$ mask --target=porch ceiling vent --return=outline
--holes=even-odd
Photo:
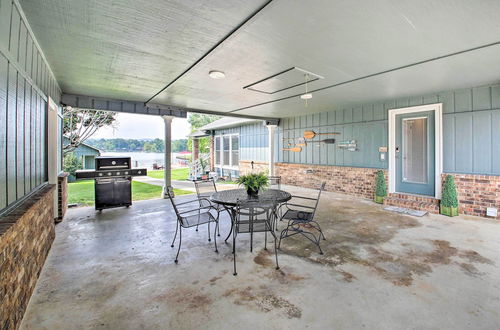
[[[324,77],[306,70],[297,67],[293,67],[278,73],[270,76],[248,85],[243,87],[245,89],[266,94],[273,94],[296,87],[306,84],[304,80],[304,75],[308,75],[310,79],[306,82],[310,84],[313,82],[324,78]]]

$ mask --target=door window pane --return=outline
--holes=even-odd
[[[402,124],[403,152],[402,168],[403,170],[403,182],[420,183],[427,183],[428,173],[427,165],[428,161],[427,142],[427,118],[411,118],[409,119],[404,119]]]

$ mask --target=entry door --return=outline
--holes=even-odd
[[[396,191],[398,192],[434,196],[435,192],[435,124],[434,111],[426,111],[406,114],[396,115],[396,148],[395,152],[396,162]]]

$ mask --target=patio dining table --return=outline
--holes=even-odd
[[[272,202],[277,206],[290,200],[293,196],[288,192],[277,189],[267,189],[259,192],[259,194],[255,196],[248,195],[246,189],[231,189],[217,192],[211,195],[210,200],[215,203],[222,205],[228,212],[231,218],[231,229],[225,241],[229,238],[232,232],[234,222],[236,218],[236,205],[242,201],[258,201],[263,203]]]

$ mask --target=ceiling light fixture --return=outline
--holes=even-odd
[[[304,76],[305,76],[305,94],[300,95],[300,98],[304,100],[305,100],[305,105],[307,108],[308,104],[308,100],[313,98],[311,97],[313,97],[311,93],[308,92],[308,88],[309,74],[306,73]]]
[[[225,78],[225,73],[221,71],[213,70],[209,72],[209,76],[214,79],[221,79]]]

